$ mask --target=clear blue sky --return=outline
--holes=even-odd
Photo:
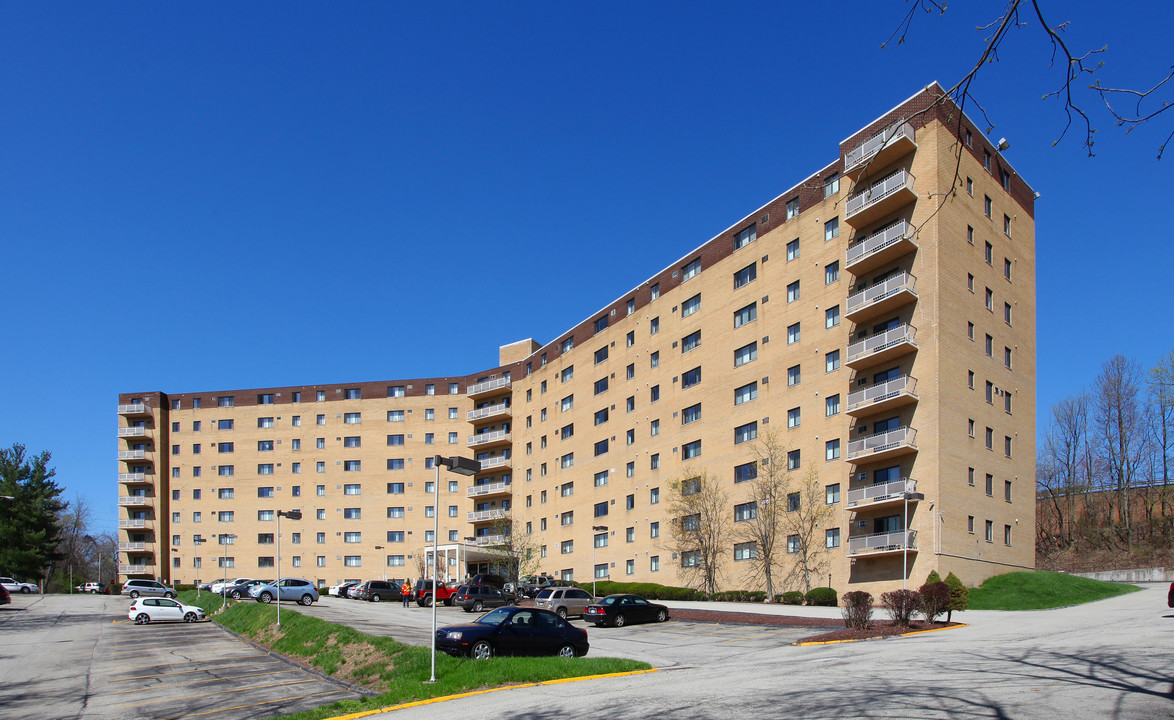
[[[984,35],[974,28],[998,15],[1002,2],[975,3],[919,18],[906,44],[878,49],[907,7],[900,1],[839,4],[743,3],[25,3],[0,1],[0,256],[4,347],[0,353],[0,444],[52,450],[60,482],[92,503],[101,531],[116,524],[115,406],[118,392],[174,392],[463,374],[495,365],[499,345],[531,336],[544,343],[833,159],[839,141],[934,79],[951,86],[977,58]],[[1148,366],[1174,347],[1167,276],[1174,261],[1169,214],[1174,151],[1161,163],[1154,156],[1174,120],[1124,136],[1098,112],[1098,158],[1087,159],[1076,134],[1052,148],[1065,119],[1058,105],[1040,97],[1059,83],[1039,29],[1020,30],[974,86],[1014,166],[1042,195],[1038,205],[1039,412],[1090,382],[1103,361],[1119,351]],[[1169,68],[1174,6],[1166,2],[1046,2],[1055,22],[1071,20],[1068,36],[1075,48],[1108,46],[1105,83],[1138,86]],[[561,288],[554,301],[537,287]]]

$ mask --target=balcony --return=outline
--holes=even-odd
[[[848,442],[846,460],[856,464],[870,463],[902,455],[917,452],[917,447],[915,443],[916,430],[910,427],[903,427],[893,430],[875,434],[865,438]]]
[[[845,306],[845,318],[857,323],[888,312],[917,299],[915,288],[916,278],[908,273],[901,272],[848,297]]]
[[[144,542],[118,542],[118,550],[121,552],[142,552],[147,551],[147,547],[148,543]]]
[[[502,545],[507,541],[507,536],[503,534],[479,536],[475,538],[474,545],[479,546]]]
[[[873,183],[861,191],[849,196],[845,208],[845,220],[854,227],[861,228],[869,225],[895,212],[903,206],[916,200],[914,189],[914,176],[905,169],[900,169]]]
[[[118,405],[118,414],[123,415],[149,415],[150,411],[145,405],[144,403],[132,403],[130,404],[122,404]]]
[[[467,490],[467,497],[483,497],[502,494],[512,494],[512,484],[504,482],[493,482],[470,486]]]
[[[890,262],[917,249],[912,237],[913,227],[905,220],[900,220],[861,239],[850,243],[847,249],[845,269],[854,274],[860,275]]]
[[[151,506],[153,498],[142,496],[125,496],[118,498],[118,504],[120,507],[131,506]]]
[[[901,530],[896,532],[878,533],[849,537],[848,542],[848,557],[873,556],[891,554],[897,554],[907,551],[916,553],[916,530]]]
[[[844,174],[855,179],[857,175],[870,166],[877,169],[883,169],[888,165],[917,148],[914,128],[908,122],[890,126],[868,139],[845,154],[844,159]]]
[[[153,521],[145,519],[124,519],[119,519],[118,524],[119,529],[142,529],[153,528]]]
[[[916,329],[906,323],[890,329],[881,334],[873,335],[848,346],[846,365],[854,369],[890,360],[916,350],[915,337]]]
[[[119,574],[128,576],[133,575],[141,575],[154,576],[154,565],[129,564],[127,565],[119,564]]]
[[[847,508],[859,508],[880,506],[904,502],[907,497],[910,502],[915,502],[923,498],[922,494],[916,492],[916,481],[907,478],[897,481],[873,485],[849,490],[847,494]]]
[[[848,394],[845,413],[854,417],[891,410],[916,402],[918,398],[915,393],[917,380],[909,376],[901,376]]]
[[[120,438],[146,437],[147,433],[147,427],[122,427],[117,429],[117,436]]]
[[[481,466],[481,472],[499,468],[511,467],[511,458],[507,456],[503,455],[488,458],[480,460]]]
[[[510,378],[502,377],[481,382],[467,387],[466,396],[472,398],[486,395],[504,389],[509,389],[511,386]]]
[[[501,519],[509,517],[510,511],[504,508],[493,508],[495,509],[467,512],[467,522],[481,522]]]
[[[467,421],[472,422],[502,415],[509,415],[510,411],[508,403],[503,402],[492,405],[467,412]]]
[[[499,444],[508,444],[511,440],[511,435],[509,431],[503,429],[480,433],[467,437],[467,447],[481,447]]]
[[[145,460],[148,452],[144,450],[123,450],[118,452],[118,460]]]
[[[136,472],[128,472],[126,473],[118,473],[118,482],[125,484],[151,483],[152,481],[148,477],[146,473]]]

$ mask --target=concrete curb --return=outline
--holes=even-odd
[[[647,670],[631,671],[619,673],[583,676],[538,682],[504,686],[482,690],[437,697],[387,707],[327,718],[326,720],[354,720],[379,714],[409,708],[423,706],[440,702],[486,694],[501,691],[560,684],[588,680],[612,678],[652,673],[657,672],[657,668]]]
[[[803,642],[792,643],[793,646],[813,646],[837,644],[877,640],[884,640],[894,638],[907,637],[927,633],[966,627],[969,626],[965,623],[958,623],[958,624],[945,627],[913,631],[893,636],[879,636],[875,637],[825,641]]]

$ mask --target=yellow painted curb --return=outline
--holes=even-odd
[[[588,680],[610,678],[652,673],[658,670],[654,668],[649,670],[633,671],[618,673],[573,677],[539,682],[505,686],[470,692],[432,698],[366,711],[328,718],[325,720],[355,720],[381,713],[403,709],[422,706],[445,701],[475,696],[499,691],[567,683]]]
[[[914,631],[904,633],[894,636],[881,636],[875,637],[826,641],[806,642],[801,642],[793,643],[794,646],[810,646],[838,644],[874,640],[883,640],[889,637],[904,637],[958,628],[967,627],[966,623],[958,623],[958,624],[945,627]]]

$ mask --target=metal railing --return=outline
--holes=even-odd
[[[117,435],[119,438],[134,437],[145,437],[147,429],[144,427],[123,427],[117,429]]]
[[[483,471],[494,468],[508,466],[510,463],[510,458],[504,455],[487,458],[480,461],[481,465],[481,471]]]
[[[869,305],[880,301],[895,294],[906,291],[913,292],[915,287],[916,278],[907,272],[901,272],[880,283],[875,284],[859,292],[849,296],[846,301],[846,314],[850,314]]]
[[[119,564],[119,573],[125,575],[141,574],[154,575],[154,565],[147,565],[131,564],[127,565]]]
[[[149,521],[145,519],[120,519],[117,526],[121,529],[142,529],[147,527]]]
[[[499,519],[507,517],[510,514],[508,510],[500,508],[495,509],[467,512],[467,520],[471,522],[475,522]]]
[[[913,446],[917,430],[907,426],[884,432],[875,434],[865,438],[849,442],[847,450],[847,458],[852,459],[862,455],[875,453],[905,445]]]
[[[118,480],[120,483],[143,482],[150,482],[145,473],[118,473]]]
[[[478,546],[499,545],[505,543],[507,537],[503,534],[494,535],[480,536],[475,538],[474,544]]]
[[[467,420],[471,422],[501,414],[508,413],[509,407],[507,403],[502,402],[497,404],[473,410],[467,412]]]
[[[910,224],[905,220],[900,220],[848,246],[846,260],[848,267],[864,258],[888,247],[906,238],[911,229]]]
[[[847,398],[847,410],[851,411],[863,406],[882,401],[903,394],[914,394],[916,387],[916,379],[909,376],[903,375],[884,382],[875,384],[857,392],[850,393]]]
[[[883,350],[901,343],[914,343],[915,329],[907,323],[890,329],[881,334],[871,336],[848,346],[847,353],[847,361],[852,362],[856,360]]]
[[[473,497],[490,494],[510,491],[511,487],[511,483],[501,482],[494,482],[470,486],[467,491],[467,497]]]
[[[124,450],[118,452],[118,460],[141,460],[146,458],[146,450]]]
[[[126,496],[118,498],[118,506],[148,506],[152,504],[150,498],[143,496]]]
[[[899,169],[861,191],[849,197],[845,206],[845,218],[849,218],[904,188],[913,189],[915,178],[906,169]]]
[[[849,172],[870,159],[886,146],[901,138],[907,138],[912,142],[915,136],[913,126],[906,122],[899,125],[889,126],[845,154],[844,164],[845,172]]]
[[[147,542],[118,542],[118,551],[142,551],[146,550]]]
[[[467,396],[479,394],[503,388],[509,388],[511,384],[511,379],[503,377],[489,380],[472,385],[467,387]]]
[[[848,554],[852,555],[883,551],[910,549],[916,549],[916,530],[901,530],[899,531],[879,533],[850,537],[848,541]]]
[[[903,497],[907,493],[916,492],[916,481],[905,478],[900,480],[849,490],[847,494],[847,506],[851,507],[862,504]]]
[[[142,414],[146,412],[146,407],[144,403],[132,403],[130,404],[122,404],[118,405],[118,414]]]
[[[471,447],[497,441],[510,439],[510,432],[506,430],[496,430],[468,436],[467,441],[467,446]]]

